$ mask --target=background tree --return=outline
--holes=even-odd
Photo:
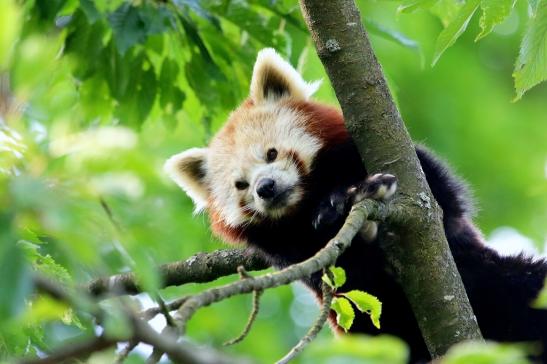
[[[91,316],[45,296],[33,297],[32,274],[52,277],[66,285],[83,283],[97,277],[134,269],[142,287],[155,295],[161,282],[155,267],[164,262],[185,258],[199,251],[219,249],[220,243],[211,239],[205,219],[191,217],[191,203],[160,173],[163,160],[174,152],[202,143],[221,125],[230,109],[246,96],[251,69],[258,48],[274,46],[302,70],[307,79],[326,78],[314,52],[295,1],[215,1],[204,3],[193,1],[32,1],[24,3],[10,0],[0,3],[0,70],[2,74],[0,94],[0,291],[10,293],[0,295],[0,353],[6,357],[46,353],[61,345],[93,335],[94,327]],[[445,156],[473,185],[482,210],[478,221],[487,235],[498,241],[512,233],[543,247],[547,200],[545,177],[545,85],[536,86],[516,103],[509,102],[546,77],[547,1],[505,2],[439,0],[410,2],[359,2],[374,47],[411,134]],[[270,362],[282,356],[302,336],[315,317],[314,303],[302,289],[285,287],[265,292],[258,318],[248,339],[226,350]],[[197,312],[186,330],[195,341],[218,345],[240,332],[251,304],[243,295]],[[370,357],[394,361],[404,356],[404,346],[381,337],[374,345],[356,345]],[[204,290],[204,286],[185,285],[160,291],[165,300]],[[318,99],[331,103],[337,102],[327,81],[318,92]],[[125,325],[115,321],[105,325],[107,332],[120,336]],[[352,342],[341,342],[336,350],[352,351]],[[303,353],[310,357],[324,349],[324,344]],[[461,35],[461,39],[439,59],[439,55]],[[102,354],[111,362],[113,349]],[[516,58],[515,82],[510,78]],[[128,360],[143,361],[137,353]],[[481,39],[476,45],[472,41],[478,33]],[[499,231],[501,225],[515,229]]]

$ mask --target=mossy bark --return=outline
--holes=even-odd
[[[429,188],[415,152],[413,144],[387,86],[382,70],[371,47],[367,34],[362,24],[359,12],[352,0],[300,0],[303,13],[315,43],[318,54],[327,72],[343,111],[347,127],[357,144],[368,173],[388,172],[398,176],[399,188],[395,203],[402,207],[404,220],[389,225],[395,244],[386,244],[384,248],[390,260],[410,302],[431,355],[436,357],[444,354],[451,345],[466,339],[481,339],[481,335],[447,242],[442,225],[442,211],[435,201]]]

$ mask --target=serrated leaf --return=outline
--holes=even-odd
[[[126,1],[107,17],[112,28],[116,46],[122,56],[129,48],[138,43],[142,42],[146,39],[147,31],[146,23],[142,18],[137,7]]]
[[[39,252],[39,245],[26,241],[19,241],[18,245],[26,255],[27,259],[31,262],[33,269],[40,273],[52,278],[64,284],[70,282],[71,278],[67,270],[56,262],[49,254],[43,255]]]
[[[514,101],[519,100],[526,91],[543,81],[547,79],[547,0],[540,0],[536,14],[531,20],[523,39],[513,75],[517,95]]]
[[[480,4],[480,0],[468,0],[455,17],[439,35],[437,39],[432,64],[434,66],[446,49],[453,45],[458,38],[465,30],[470,20]]]
[[[502,22],[509,16],[511,11],[515,4],[516,0],[482,0],[480,4],[482,10],[482,14],[480,19],[479,24],[481,28],[481,32],[476,37],[475,41],[477,41],[490,33],[494,27]]]
[[[382,303],[378,299],[378,298],[368,293],[358,290],[353,290],[342,295],[346,297],[353,302],[360,311],[369,314],[372,322],[375,327],[379,329],[380,327],[380,318],[382,310]]]
[[[333,266],[328,269],[332,272],[335,288],[338,288],[342,286],[346,281],[346,274],[344,269],[340,267],[335,267]]]
[[[343,328],[346,332],[350,329],[353,323],[355,317],[355,313],[351,304],[346,298],[342,297],[335,297],[331,305],[331,309],[337,313],[336,319],[339,326]]]
[[[158,6],[153,6],[146,3],[140,10],[140,16],[142,20],[145,24],[146,35],[150,35],[162,33],[174,26],[175,22],[175,18],[172,12],[162,5]]]
[[[29,304],[29,308],[22,317],[24,323],[30,325],[34,325],[45,322],[59,320],[68,325],[71,321],[69,318],[68,322],[66,318],[67,313],[72,311],[68,305],[62,301],[56,300],[48,296],[40,295]]]

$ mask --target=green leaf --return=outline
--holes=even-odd
[[[482,0],[480,5],[482,10],[482,14],[480,19],[479,24],[481,28],[481,32],[476,37],[475,41],[477,41],[485,36],[491,32],[495,25],[499,24],[505,20],[509,16],[511,11],[515,4],[516,0]]]
[[[380,329],[380,318],[382,310],[382,303],[378,299],[378,298],[368,293],[358,290],[353,290],[342,295],[352,301],[360,311],[369,314],[373,324],[376,328]]]
[[[183,10],[189,9],[197,15],[204,19],[208,20],[217,30],[221,30],[220,23],[217,17],[213,16],[208,10],[204,8],[199,0],[173,0],[173,2],[179,9]]]
[[[20,248],[14,243],[10,237],[4,239],[0,239],[0,292],[3,292],[0,295],[0,323],[8,319],[21,312],[24,307],[24,300],[31,290],[31,277],[25,263],[24,256]]]
[[[332,274],[332,275],[334,282],[333,282],[327,274],[322,275],[322,280],[334,289],[341,287],[346,281],[346,274],[343,268],[331,266],[329,270]]]
[[[180,109],[185,98],[184,92],[177,87],[177,78],[179,75],[179,67],[177,63],[169,58],[165,58],[162,64],[159,80],[160,98],[160,104],[163,109],[169,109],[174,112]]]
[[[455,17],[439,35],[437,39],[432,63],[432,67],[436,64],[440,57],[446,49],[453,45],[458,38],[465,30],[470,20],[480,4],[480,0],[468,0]]]
[[[335,287],[338,288],[342,286],[346,281],[346,274],[344,269],[340,267],[330,267],[329,269],[331,272],[333,276],[334,282]]]
[[[530,9],[530,13],[533,18],[535,16],[537,12],[538,6],[541,0],[528,0],[529,7]]]
[[[438,17],[442,24],[444,29],[454,20],[465,3],[464,1],[456,0],[437,0],[431,7],[429,10],[432,14]]]
[[[138,43],[142,43],[146,39],[147,31],[147,27],[145,22],[142,18],[137,7],[132,6],[130,2],[125,2],[107,17],[112,27],[116,46],[122,56],[129,48]]]
[[[466,364],[470,363],[491,364],[530,364],[530,362],[526,357],[525,345],[503,344],[491,342],[464,342],[455,345],[449,349],[447,353],[443,358],[442,364]]]
[[[37,271],[64,284],[71,282],[71,278],[70,275],[66,269],[55,261],[49,254],[42,255],[39,251],[40,245],[27,241],[19,241],[18,245],[24,252],[27,258],[31,263],[33,268]]]
[[[329,339],[320,339],[314,340],[302,354],[302,358],[301,363],[310,364],[325,364],[329,363],[352,364],[404,364],[409,362],[408,357],[409,350],[404,342],[399,338],[390,335],[368,336],[357,334],[350,335],[342,335],[335,340]]]
[[[95,6],[94,2],[91,0],[80,0],[80,7],[92,25],[94,23],[101,18],[101,14],[100,13]]]
[[[516,94],[515,101],[520,99],[527,90],[547,79],[547,0],[540,0],[537,12],[531,20],[523,39],[513,75],[515,84]]]
[[[418,9],[428,9],[433,5],[439,0],[405,0],[401,2],[402,3],[398,6],[397,11],[399,13],[409,13],[413,12]]]
[[[355,317],[355,313],[353,308],[350,302],[346,298],[342,297],[335,297],[331,305],[331,309],[337,313],[336,319],[339,326],[343,328],[346,332],[350,329],[353,323]]]
[[[1,1],[0,4],[0,71],[10,60],[22,23],[20,19],[22,14],[16,2],[12,0],[10,1]]]

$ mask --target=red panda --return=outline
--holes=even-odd
[[[272,49],[264,49],[258,55],[253,72],[249,97],[229,117],[225,125],[214,137],[207,148],[193,148],[171,157],[165,164],[166,173],[193,199],[197,210],[208,210],[213,232],[228,242],[246,244],[264,254],[274,266],[281,268],[312,256],[339,230],[356,196],[386,200],[396,192],[396,178],[388,174],[368,175],[356,147],[344,125],[343,116],[338,109],[309,100],[320,84],[305,82],[295,69]],[[530,303],[540,290],[547,273],[547,262],[523,257],[502,257],[484,245],[482,237],[469,218],[470,205],[464,185],[439,161],[424,148],[417,146],[416,151],[434,196],[443,210],[445,232],[484,338],[500,341],[539,341],[547,346],[547,311],[531,308]],[[401,337],[410,345],[412,361],[429,360],[429,354],[407,299],[393,275],[377,239],[377,225],[366,224],[351,246],[339,259],[337,265],[346,269],[347,281],[343,289],[361,289],[377,296],[383,303],[382,326],[379,331],[365,317],[357,317],[351,330],[371,334],[387,333]],[[317,273],[304,282],[320,296],[321,274]]]

